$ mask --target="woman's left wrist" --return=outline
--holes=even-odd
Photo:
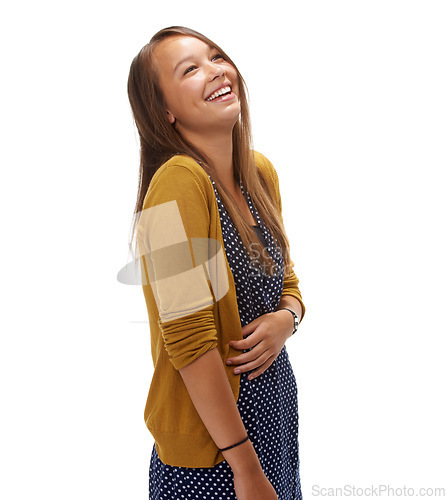
[[[297,314],[289,308],[282,307],[278,309],[274,312],[285,311],[287,311],[287,314],[292,318],[292,322],[291,331],[289,334],[289,337],[293,335],[297,330],[297,327],[299,323],[299,318]]]

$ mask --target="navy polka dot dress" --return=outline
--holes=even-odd
[[[237,406],[250,439],[259,458],[264,473],[273,486],[280,500],[297,500],[302,498],[299,470],[298,437],[298,412],[297,385],[285,345],[277,358],[261,375],[251,380],[246,379],[253,370],[240,374],[240,390]],[[272,235],[262,222],[249,195],[240,183],[241,190],[258,225],[254,226],[264,246],[276,263],[279,271],[273,276],[268,276],[255,267],[220,198],[214,182],[211,178],[218,204],[226,255],[234,278],[242,328],[260,315],[276,310],[283,290],[283,257],[275,245]],[[236,499],[233,483],[233,471],[225,460],[211,468],[189,468],[166,465],[160,460],[154,444],[151,456],[149,478],[149,500],[217,500]],[[249,348],[236,353],[248,352]]]

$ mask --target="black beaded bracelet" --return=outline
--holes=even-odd
[[[229,449],[233,448],[243,443],[249,439],[249,436],[247,436],[247,437],[238,443],[235,444],[226,448],[222,449],[219,450],[221,451],[225,451]]]

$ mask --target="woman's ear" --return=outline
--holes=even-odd
[[[168,117],[170,123],[173,124],[175,123],[175,117],[173,115],[170,111],[167,111]]]

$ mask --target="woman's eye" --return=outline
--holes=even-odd
[[[185,71],[184,75],[188,73],[189,72],[191,72],[189,71],[193,69],[197,66],[191,66]]]
[[[197,67],[195,66],[190,66],[189,69],[188,67],[184,73],[184,75],[185,75]],[[224,59],[221,54],[217,54],[211,58],[213,59],[211,60],[218,59]]]

